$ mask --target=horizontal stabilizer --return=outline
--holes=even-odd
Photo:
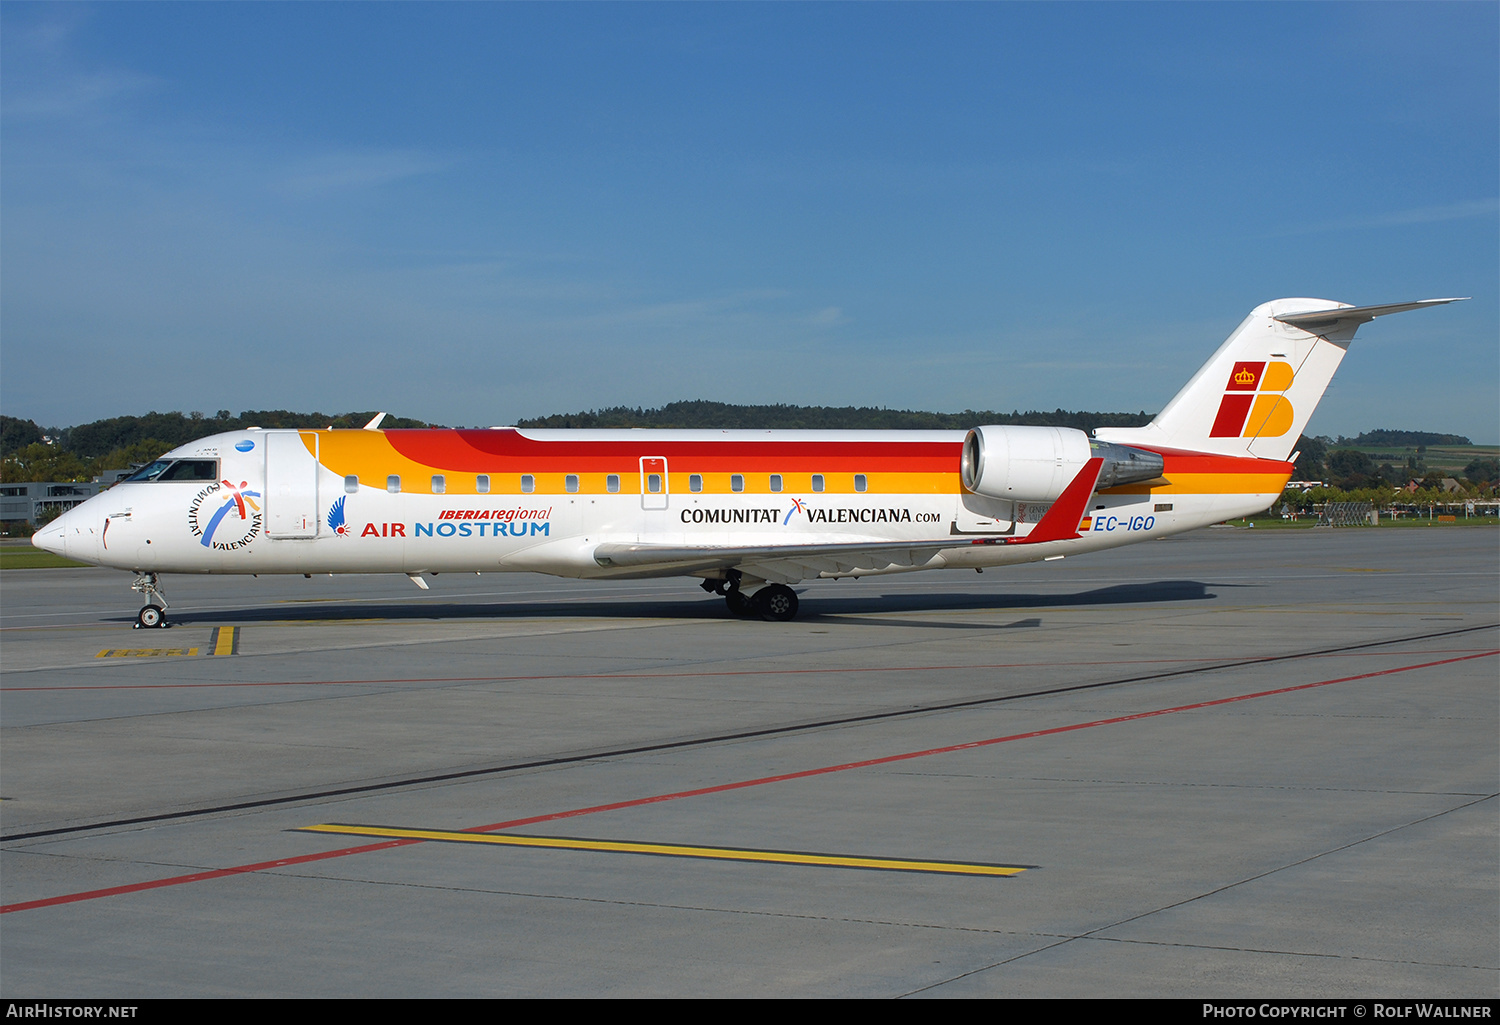
[[[1273,315],[1273,319],[1320,334],[1339,326],[1356,327],[1380,316],[1459,301],[1464,301],[1469,297],[1455,297],[1359,307],[1348,307]]]

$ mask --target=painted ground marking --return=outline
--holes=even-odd
[[[1203,709],[1452,664],[1500,655],[1500,648],[1482,652],[1302,684],[1051,728],[777,775],[534,816],[470,828],[464,832],[487,833],[534,824],[724,792],[978,748]],[[425,840],[403,838],[279,859],[20,902],[0,906],[2,914],[102,898],[316,862],[418,844]]]
[[[1032,866],[1016,866],[982,863],[899,859],[776,850],[723,848],[695,845],[654,843],[548,836],[484,833],[338,824],[320,824],[301,828],[295,831],[372,837],[564,850],[635,854],[766,863],[1002,877],[1017,875]]]

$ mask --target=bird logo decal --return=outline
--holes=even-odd
[[[341,496],[330,508],[326,521],[336,536],[349,536],[349,528],[346,523],[344,507],[347,496]]]

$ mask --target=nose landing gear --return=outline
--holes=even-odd
[[[166,609],[170,606],[160,586],[157,573],[143,573],[135,578],[131,585],[132,590],[142,593],[146,596],[146,603],[138,612],[134,628],[164,628],[168,625],[166,621]]]

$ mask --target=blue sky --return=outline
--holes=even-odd
[[[1157,410],[1255,304],[1285,295],[1364,304],[1467,294],[1473,302],[1381,320],[1364,327],[1309,430],[1338,435],[1389,425],[1500,440],[1500,12],[1497,4],[5,4],[0,12],[0,409],[53,426],[154,409],[384,409],[447,424],[498,424],[545,413],[686,399],[932,408]]]

